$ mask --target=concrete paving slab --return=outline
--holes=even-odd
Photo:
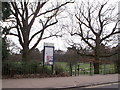
[[[20,79],[3,79],[2,82],[2,88],[62,88],[73,87],[85,85],[97,83],[102,83],[113,82],[117,82],[118,80],[118,74],[110,74],[106,75],[95,75],[91,76],[85,75],[76,76],[68,77],[61,77],[45,78],[36,78],[32,79],[34,78]]]

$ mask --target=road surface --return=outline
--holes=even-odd
[[[50,88],[52,89],[48,89],[42,88],[44,89],[36,88],[23,88],[19,89],[21,88],[17,89],[19,88],[14,89],[16,88],[12,89],[14,88],[9,89],[11,88],[7,88],[5,89],[5,88],[1,90],[119,90],[120,90],[120,82],[119,84],[117,83],[110,83],[112,84],[108,84],[100,85],[92,86],[81,88],[82,87],[78,88],[73,88],[69,89],[71,88],[67,89],[59,89],[55,88],[57,89],[53,88],[54,89]]]
[[[82,87],[78,88],[66,89],[67,90],[120,90],[120,82],[119,84],[117,83],[110,83],[112,84],[108,84],[100,85],[92,86],[81,88]]]

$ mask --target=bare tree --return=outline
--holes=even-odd
[[[55,2],[52,4],[51,0],[39,0],[36,2],[31,2],[28,0],[24,0],[24,3],[23,0],[19,0],[19,1],[14,0],[14,2],[10,2],[10,4],[12,8],[10,11],[11,11],[12,15],[6,22],[10,22],[13,24],[9,27],[8,27],[4,30],[5,34],[10,35],[12,35],[18,37],[19,42],[22,47],[23,51],[22,57],[23,61],[28,61],[29,59],[30,52],[35,49],[38,44],[39,44],[41,40],[49,38],[55,36],[57,36],[58,32],[57,32],[54,34],[53,35],[51,31],[49,36],[45,36],[44,34],[49,27],[54,25],[58,22],[57,17],[57,16],[60,12],[60,9],[67,4],[72,2],[71,0],[60,4],[61,3]],[[33,30],[34,27],[32,26],[34,25],[36,20],[39,20],[39,25],[36,27],[40,27],[39,30]],[[34,46],[33,44],[30,48],[30,45],[32,41],[34,41]],[[36,38],[37,36],[37,40]],[[33,34],[32,32],[33,31]]]
[[[75,15],[76,21],[77,19],[77,25],[79,26],[73,26],[75,27],[71,29],[73,30],[69,30],[69,31],[72,37],[73,36],[80,37],[80,40],[77,42],[75,44],[73,40],[72,45],[76,47],[77,49],[78,54],[82,55],[87,56],[93,57],[95,59],[94,66],[94,72],[95,74],[99,74],[99,64],[98,62],[101,57],[108,57],[112,55],[113,54],[110,54],[104,55],[100,53],[101,51],[101,44],[103,47],[103,45],[105,46],[113,40],[113,36],[114,36],[120,32],[117,27],[117,26],[120,21],[119,19],[118,21],[118,13],[116,14],[117,10],[116,12],[114,12],[116,8],[114,5],[109,5],[108,7],[108,1],[103,3],[100,3],[99,1],[95,1],[91,3],[89,2],[86,3],[82,2],[81,3],[76,9],[77,13]],[[84,53],[82,52],[83,48],[86,49],[85,47],[85,43],[87,46],[87,50],[88,50],[92,51],[88,53]],[[84,43],[84,47],[83,45],[82,47],[82,43]]]

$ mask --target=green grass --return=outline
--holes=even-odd
[[[101,66],[100,64],[100,70],[103,70],[99,73],[103,74],[106,73],[106,74],[108,73],[112,73],[116,70],[112,69],[114,68],[114,64],[106,64],[105,67],[103,63]],[[54,66],[59,66],[63,68],[65,72],[66,71],[69,71],[70,67],[70,63],[66,62],[56,62],[55,61]],[[83,70],[85,69],[85,72],[89,72],[90,70],[90,64],[88,63],[77,63],[76,67],[77,69],[79,64],[79,68]],[[75,64],[72,65],[73,72],[75,72]],[[51,69],[51,66],[49,65],[45,65],[45,67],[46,67],[50,69]],[[18,64],[16,65],[20,65],[22,63],[20,62],[14,62]],[[104,73],[104,67],[106,69]],[[84,71],[79,72],[81,73]],[[34,63],[33,61],[32,63]]]
[[[104,64],[106,65],[103,64],[101,65],[100,66],[100,74],[105,74],[114,73],[115,72],[114,68],[114,64]],[[79,64],[79,68],[83,70],[79,71],[80,74],[90,74],[90,63],[77,63],[76,68],[78,68],[78,66]],[[67,71],[69,71],[70,65],[69,67],[70,63],[64,62],[55,62],[55,65],[60,65]],[[72,65],[72,71],[74,75],[75,73],[75,64]],[[92,74],[93,72],[93,67],[92,69]],[[78,73],[77,69],[76,71]],[[105,67],[105,71],[104,69]]]

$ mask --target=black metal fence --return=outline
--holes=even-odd
[[[21,78],[34,77],[43,77],[60,76],[70,76],[87,75],[94,75],[94,68],[92,63],[75,63],[75,64],[64,62],[58,63],[56,64],[55,62],[54,66],[44,65],[43,67],[43,64],[38,62],[3,62],[2,65],[2,74],[3,78],[19,78],[23,77]],[[112,74],[116,73],[115,66],[115,64],[100,64],[99,69],[100,74]]]

